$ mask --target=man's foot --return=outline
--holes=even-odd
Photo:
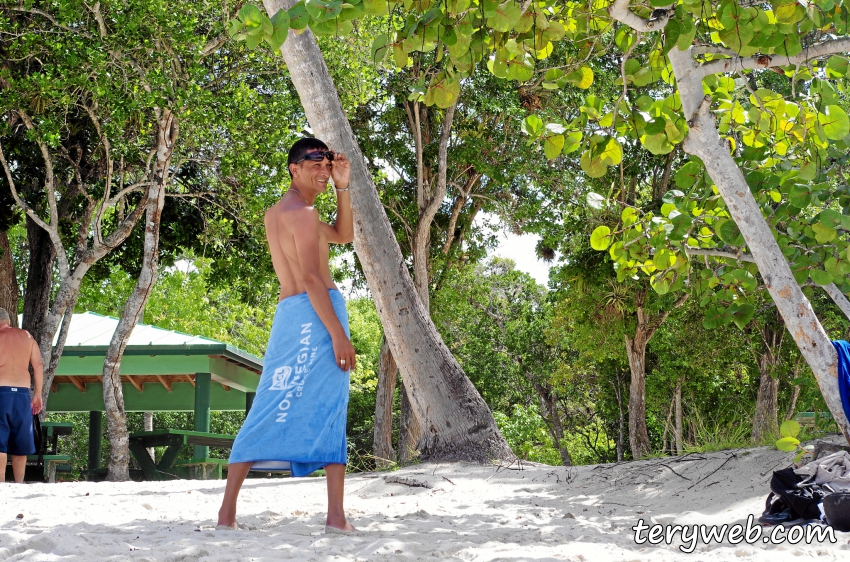
[[[339,528],[328,525],[325,526],[325,534],[350,534],[357,533],[358,530],[348,523],[346,528]]]
[[[239,527],[236,520],[236,516],[235,511],[225,510],[223,506],[219,512],[218,516],[218,520],[216,528],[217,529],[221,528],[238,529]]]
[[[331,533],[346,534],[358,531],[354,526],[343,517],[341,520],[339,520],[328,518],[326,521],[325,533]]]

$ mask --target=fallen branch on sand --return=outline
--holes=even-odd
[[[421,487],[429,489],[433,488],[433,484],[425,481],[416,480],[416,479],[398,476],[387,476],[384,478],[387,483],[395,483],[405,485],[412,487]]]

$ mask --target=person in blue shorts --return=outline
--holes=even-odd
[[[0,468],[0,482],[5,482],[7,456],[11,456],[12,465],[15,482],[22,483],[26,466],[26,456],[35,452],[32,415],[40,413],[42,406],[43,365],[38,345],[28,332],[11,326],[11,320],[7,311],[0,307]],[[34,395],[30,397],[29,365],[32,365],[34,376]]]

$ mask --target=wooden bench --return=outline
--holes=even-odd
[[[181,430],[164,429],[151,431],[134,433],[129,436],[129,449],[139,465],[145,480],[167,480],[180,477],[176,474],[184,469],[188,471],[187,477],[203,479],[210,477],[222,478],[222,464],[226,464],[226,460],[209,458],[178,461],[178,457],[184,447],[197,445],[230,449],[236,436]],[[164,447],[168,447],[158,462],[154,462],[146,449],[152,447]]]
[[[56,483],[56,472],[71,473],[71,467],[70,456],[66,455],[45,454],[41,457],[43,462],[39,465],[39,455],[27,455],[27,466],[35,467],[40,472],[42,480],[45,480],[50,483]]]

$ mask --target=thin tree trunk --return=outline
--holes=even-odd
[[[620,375],[618,370],[616,381],[612,385],[614,388],[616,398],[618,406],[618,433],[616,445],[616,458],[617,462],[623,461],[625,446],[625,417],[623,405],[622,389],[620,382]]]
[[[419,449],[418,445],[420,441],[422,430],[420,422],[414,408],[410,396],[410,392],[406,389],[403,378],[400,385],[401,396],[400,421],[398,452],[398,459],[400,463],[409,463],[419,455]]]
[[[392,433],[393,406],[398,370],[389,347],[387,340],[383,337],[381,348],[378,369],[378,380],[376,394],[376,407],[373,437],[373,453],[376,458],[376,467],[381,468],[391,465],[396,459],[396,454],[393,448]]]
[[[568,450],[563,444],[564,434],[563,425],[561,421],[557,406],[557,400],[554,394],[551,390],[540,392],[544,389],[538,389],[538,393],[541,403],[548,415],[547,425],[555,446],[559,452],[563,466],[574,466]]]
[[[7,311],[10,316],[11,325],[16,328],[18,327],[18,315],[19,293],[13,257],[8,237],[7,231],[0,231],[0,307]]]
[[[179,131],[176,117],[167,109],[157,110],[157,135],[156,162],[146,204],[146,213],[143,263],[136,286],[127,301],[105,357],[103,371],[103,391],[107,422],[107,430],[110,447],[108,481],[129,481],[129,459],[128,436],[120,371],[122,355],[134,328],[143,315],[144,309],[157,276],[159,231],[171,156]]]
[[[413,406],[427,431],[423,431],[417,447],[427,457],[447,460],[451,459],[489,462],[493,459],[515,459],[514,455],[499,430],[489,408],[443,342],[431,320],[427,309],[419,299],[384,210],[340,102],[334,85],[312,33],[308,30],[296,35],[291,31],[281,51],[313,131],[334,149],[347,153],[351,162],[351,181],[355,228],[355,248],[373,296],[388,340]],[[264,0],[266,11],[272,15],[295,4],[294,0]]]
[[[631,378],[629,393],[628,415],[629,419],[629,440],[633,458],[638,460],[650,452],[650,444],[647,431],[645,407],[646,347],[647,342],[646,329],[639,326],[633,339],[625,336],[626,349],[630,368]]]
[[[683,382],[679,377],[675,391],[675,434],[676,454],[681,455],[684,453],[682,427],[682,386]]]
[[[757,398],[755,413],[753,420],[751,439],[752,443],[759,444],[766,438],[778,434],[777,409],[778,379],[772,375],[772,363],[770,354],[766,352],[761,355],[759,360],[760,382]]]
[[[792,420],[796,412],[796,404],[800,394],[801,390],[801,385],[793,385],[792,396],[784,418],[784,420]]]
[[[153,422],[153,412],[143,412],[143,419],[144,431],[149,432],[154,430]],[[154,462],[156,461],[155,452],[155,448],[150,446],[147,450],[149,455]]]

